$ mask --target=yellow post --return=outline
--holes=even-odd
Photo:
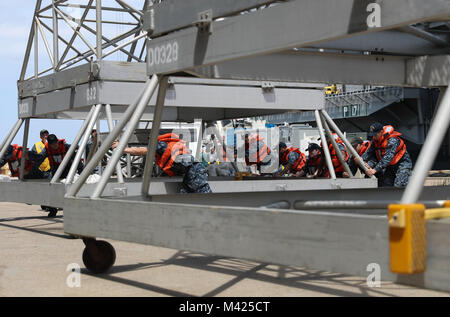
[[[404,274],[412,274],[424,272],[426,268],[426,238],[425,215],[425,206],[422,204],[394,204],[389,206],[389,211],[388,215],[389,223],[390,255],[390,268],[393,273]]]

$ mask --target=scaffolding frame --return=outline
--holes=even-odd
[[[216,193],[197,198],[213,202],[207,205],[182,203],[190,200],[179,196],[154,197],[149,190],[154,182],[148,174],[154,157],[149,156],[140,195],[123,199],[100,198],[106,183],[126,143],[126,137],[113,154],[111,163],[91,198],[75,197],[82,188],[87,176],[104,154],[107,144],[117,137],[125,124],[130,120],[127,136],[139,120],[158,86],[159,90],[154,111],[154,124],[148,145],[154,145],[163,113],[169,75],[182,72],[212,79],[321,83],[327,82],[426,87],[448,86],[450,60],[448,38],[428,30],[424,23],[450,20],[450,2],[443,0],[424,1],[414,0],[399,0],[395,2],[347,0],[338,1],[328,0],[309,1],[303,0],[279,1],[168,0],[154,2],[143,14],[143,28],[152,40],[147,40],[147,81],[139,97],[126,110],[123,116],[77,181],[66,191],[64,232],[84,237],[87,253],[99,255],[95,238],[100,237],[290,265],[300,265],[355,275],[366,275],[368,263],[380,264],[382,279],[449,291],[450,285],[448,260],[450,235],[450,223],[445,220],[428,222],[428,270],[420,275],[402,276],[389,272],[387,217],[325,212],[234,206],[233,194],[222,200],[220,205],[213,204]],[[434,159],[437,149],[426,153],[422,151],[413,177],[402,198],[403,202],[417,201],[422,190],[423,178],[430,166],[423,161]],[[450,96],[446,91],[432,127],[424,149],[439,144],[449,122]],[[327,131],[328,124],[339,134],[323,110],[315,109],[317,122]],[[107,263],[105,253],[100,271],[106,271],[113,263]],[[272,198],[279,197],[279,190],[262,193]],[[400,35],[399,41],[392,41],[392,35]],[[412,44],[406,48],[402,45],[405,41]],[[149,146],[148,153],[155,149]]]
[[[148,58],[147,62],[148,74],[155,80],[166,81],[165,76],[181,71],[216,79],[237,79],[317,83],[326,82],[426,87],[447,86],[450,79],[448,74],[449,48],[448,38],[428,30],[426,26],[429,22],[450,20],[450,2],[439,0],[427,2],[402,0],[394,2],[345,0],[341,1],[322,0],[311,2],[303,0],[261,2],[257,1],[233,2],[192,0],[188,1],[167,0],[151,6],[144,16],[144,26],[153,39],[147,43]],[[412,275],[398,275],[390,272],[388,250],[389,236],[386,216],[369,216],[341,213],[283,210],[276,207],[263,208],[235,207],[239,202],[223,199],[216,205],[199,205],[188,199],[179,198],[179,203],[150,195],[147,189],[152,183],[148,176],[143,185],[143,195],[135,199],[119,200],[76,198],[76,187],[67,194],[69,207],[66,213],[65,231],[89,237],[102,237],[275,263],[306,266],[349,274],[366,275],[369,263],[380,264],[382,280],[391,280],[433,289],[450,290],[446,256],[450,253],[444,241],[450,241],[450,223],[445,220],[428,222],[428,269],[424,273]],[[402,195],[402,201],[417,201],[423,189],[423,178],[433,160],[449,121],[450,103],[446,92],[429,136],[435,138],[431,143],[428,137],[424,149],[435,145],[435,151],[421,154],[410,185]],[[342,133],[324,111],[316,111],[317,124],[327,131],[329,123],[337,134]],[[133,232],[121,230],[112,225],[104,225],[106,219],[133,228]],[[94,207],[96,220],[86,224],[82,216]],[[214,202],[215,193],[196,199]],[[149,144],[154,144],[157,133],[152,133]],[[155,113],[161,112],[164,104],[158,103]],[[443,190],[441,199],[448,199],[448,191]],[[269,197],[276,197],[278,193],[266,192]],[[404,42],[410,43],[406,50],[401,48]],[[163,88],[157,98],[162,101]],[[125,206],[131,213],[122,213]],[[393,36],[399,37],[398,42],[392,40]],[[430,160],[429,164],[422,164],[425,159]]]

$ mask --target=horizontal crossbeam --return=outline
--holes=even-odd
[[[385,1],[380,4],[365,0],[344,0],[340,1],[328,0],[318,0],[314,1],[296,0],[246,14],[229,17],[222,21],[212,21],[212,34],[201,32],[194,26],[161,37],[155,38],[148,42],[148,73],[166,74],[191,69],[197,66],[215,64],[236,59],[273,53],[304,47],[309,47],[330,41],[352,36],[393,29],[423,21],[442,20],[450,19],[450,2],[443,0],[426,1],[412,0]],[[158,16],[158,10],[153,13]]]

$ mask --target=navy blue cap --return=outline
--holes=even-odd
[[[373,136],[383,129],[384,126],[380,123],[379,122],[375,122],[370,125],[368,133],[368,136]]]
[[[306,151],[319,150],[322,148],[317,144],[315,143],[310,143],[307,149],[306,150]]]
[[[51,134],[49,136],[48,134],[47,141],[50,145],[51,144],[58,142],[58,138],[55,136],[57,135]]]

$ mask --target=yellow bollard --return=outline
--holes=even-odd
[[[389,223],[390,257],[390,268],[393,273],[404,274],[412,274],[424,272],[426,268],[426,238],[425,215],[425,206],[422,204],[394,204],[389,206],[389,211],[388,215]]]

